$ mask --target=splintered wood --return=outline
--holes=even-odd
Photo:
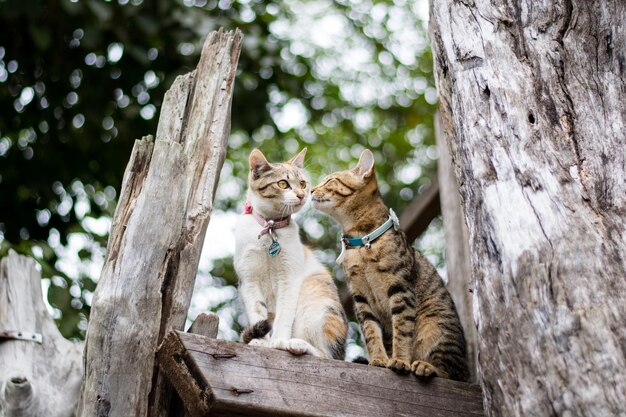
[[[158,352],[158,360],[181,397],[191,417],[208,416],[374,416],[378,417],[391,416],[483,416],[481,389],[473,385],[437,378],[424,383],[411,375],[399,376],[390,370],[334,360],[320,359],[309,355],[297,356],[275,349],[252,347],[243,344],[227,342],[191,334],[173,331],[168,334]]]
[[[212,209],[213,198],[226,150],[226,143],[230,130],[230,110],[236,70],[242,39],[241,31],[210,33],[205,42],[197,68],[191,73],[178,77],[164,98],[155,140],[150,136],[136,142],[125,174],[108,244],[106,260],[93,300],[85,353],[85,381],[78,416],[127,417],[164,416],[168,414],[171,390],[155,363],[154,352],[169,328],[181,329],[184,324],[191,297],[201,250]]]

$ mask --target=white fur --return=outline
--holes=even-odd
[[[242,214],[238,221],[235,233],[236,245],[234,264],[239,280],[239,293],[250,325],[267,318],[268,311],[274,313],[275,317],[271,333],[264,339],[255,339],[249,343],[256,346],[267,346],[289,351],[294,354],[310,353],[316,356],[331,357],[325,342],[322,328],[329,303],[322,299],[310,300],[305,296],[301,298],[300,294],[303,281],[315,273],[327,273],[324,267],[311,252],[305,260],[305,248],[299,238],[299,228],[293,219],[288,227],[275,230],[282,251],[275,257],[269,257],[267,250],[271,242],[271,237],[267,234],[258,239],[258,235],[262,228],[251,214]],[[249,192],[249,200],[255,209],[262,213],[264,208],[264,201]],[[267,309],[263,307],[261,303],[266,305]]]

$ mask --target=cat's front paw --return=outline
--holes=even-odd
[[[387,362],[389,361],[385,358],[371,358],[369,362],[369,365],[372,366],[383,367],[383,368],[387,367]]]
[[[411,365],[411,370],[417,377],[424,378],[429,378],[437,376],[443,376],[441,371],[436,367],[428,362],[420,360],[415,360]]]
[[[269,345],[268,341],[266,339],[258,338],[254,338],[256,339],[252,339],[248,344],[249,346],[253,346],[268,347]]]
[[[411,366],[409,362],[408,361],[396,358],[392,358],[387,362],[386,367],[400,374],[406,374],[410,372],[411,370]]]
[[[298,355],[303,355],[307,353],[309,349],[309,344],[305,341],[301,339],[298,339],[294,338],[289,340],[288,341],[288,345],[287,349],[291,354]]]
[[[276,349],[283,350],[287,351],[295,355],[302,355],[307,353],[309,344],[305,341],[300,339],[293,338],[288,340],[282,339],[276,339],[271,341],[269,346]]]
[[[288,345],[288,341],[285,339],[272,339],[269,343],[269,347],[280,350],[287,350]]]

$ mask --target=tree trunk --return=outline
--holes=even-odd
[[[442,217],[445,235],[445,248],[447,275],[448,279],[447,287],[455,303],[464,332],[466,341],[468,364],[471,382],[476,380],[476,371],[477,355],[476,328],[472,317],[473,307],[471,281],[471,273],[468,231],[462,211],[457,180],[441,123],[441,118],[438,113],[435,118],[435,129],[437,145],[439,155],[438,174]]]
[[[230,129],[230,109],[236,66],[241,46],[241,33],[237,31],[226,33],[221,30],[209,35],[204,45],[200,61],[195,71],[178,78],[165,95],[155,141],[150,136],[137,141],[126,170],[109,240],[104,268],[94,295],[85,354],[86,377],[78,415],[86,417],[167,415],[171,390],[155,363],[155,351],[165,333],[171,329],[182,329],[190,302],[202,246],[211,211],[214,194],[226,150],[226,142]]]
[[[474,319],[478,327],[479,353],[479,378],[483,386],[487,411],[494,416],[592,416],[625,415],[626,394],[626,225],[626,128],[626,86],[625,82],[626,6],[625,1],[437,0],[431,9],[431,37],[443,120],[460,186],[469,234],[475,296]]]
[[[43,301],[41,286],[41,277],[35,261],[10,250],[8,256],[0,261],[0,417],[72,417],[75,411],[82,382],[82,344],[71,342],[63,338],[47,311]]]

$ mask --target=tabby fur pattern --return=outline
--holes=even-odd
[[[342,262],[348,285],[354,301],[356,315],[361,325],[370,357],[370,365],[386,367],[400,373],[412,372],[419,377],[437,376],[466,382],[469,376],[464,334],[452,299],[436,270],[423,255],[413,249],[402,231],[391,228],[380,237],[371,243],[371,247],[348,247]],[[324,178],[312,191],[313,204],[319,210],[328,214],[340,223],[344,236],[359,237],[372,232],[384,223],[389,218],[389,210],[380,195],[374,170],[374,157],[370,150],[364,150],[357,166],[353,169],[334,173]]]

